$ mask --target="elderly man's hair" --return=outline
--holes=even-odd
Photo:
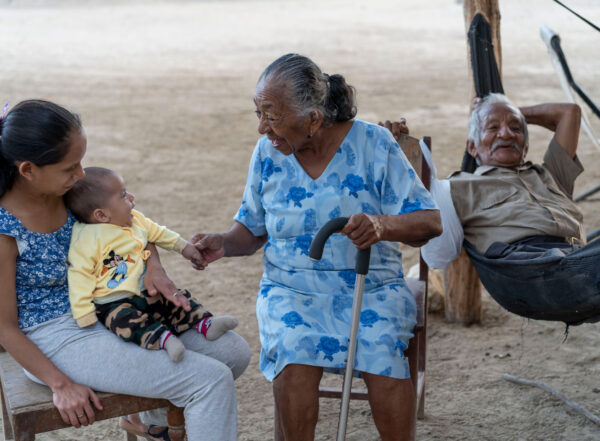
[[[527,151],[529,140],[526,119],[517,106],[514,105],[504,94],[498,93],[490,93],[482,99],[478,106],[474,108],[470,116],[468,127],[468,139],[474,142],[475,146],[479,146],[481,139],[481,134],[483,123],[481,116],[482,111],[495,104],[504,104],[510,107],[520,116],[522,123],[525,142],[524,147]]]
[[[347,84],[343,76],[338,74],[330,75],[324,73],[310,58],[297,54],[290,53],[282,56],[275,60],[266,68],[259,78],[257,88],[269,83],[282,83],[289,91],[292,102],[287,103],[301,115],[308,115],[312,110],[317,109],[323,113],[325,127],[329,126],[335,122],[341,122],[350,120],[356,115],[357,111],[355,100],[355,88]]]
[[[66,193],[64,199],[67,206],[79,222],[91,223],[94,210],[105,206],[110,195],[109,178],[109,177],[118,175],[113,171],[102,167],[88,167],[84,169],[86,175],[76,182],[72,188]]]

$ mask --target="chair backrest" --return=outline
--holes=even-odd
[[[407,158],[424,185],[429,190],[430,188],[430,182],[431,172],[427,163],[424,159],[418,139],[411,136],[402,134],[399,138],[398,142]],[[426,264],[421,257],[420,260],[420,269],[419,280],[427,282],[427,273],[428,269]],[[431,138],[428,136],[424,136],[423,140],[429,149],[431,150]]]
[[[398,142],[407,158],[417,173],[427,189],[429,189],[430,173],[429,167],[426,161],[424,161],[418,139],[411,136],[402,134],[399,139]],[[424,136],[423,140],[429,149],[431,150],[431,138],[428,136]]]

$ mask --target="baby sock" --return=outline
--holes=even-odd
[[[166,350],[170,358],[174,362],[179,362],[183,357],[185,351],[185,347],[182,342],[169,331],[165,331],[161,336],[161,348]]]
[[[204,319],[193,327],[204,336],[208,340],[215,340],[229,330],[234,329],[238,324],[237,318],[230,316],[224,316],[216,317],[212,316]]]

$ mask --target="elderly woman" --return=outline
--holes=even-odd
[[[389,131],[376,125],[353,119],[356,113],[354,90],[341,75],[326,75],[309,58],[289,53],[275,60],[260,76],[254,96],[261,137],[253,153],[242,203],[231,229],[223,234],[198,234],[194,240],[208,262],[227,256],[250,255],[264,245],[264,270],[257,301],[257,312],[261,343],[260,368],[266,378],[273,381],[275,404],[275,440],[313,440],[318,416],[318,387],[324,370],[342,372],[345,365],[353,294],[355,249],[372,247],[370,270],[366,280],[355,368],[365,380],[375,423],[383,441],[409,439],[414,431],[414,398],[407,360],[404,354],[415,323],[416,304],[403,279],[400,253],[395,242],[418,246],[441,232],[439,212]],[[340,216],[351,217],[339,236],[334,234],[327,242],[322,260],[314,264],[308,257],[308,249],[315,234],[328,220]]]

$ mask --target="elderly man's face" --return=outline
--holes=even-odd
[[[525,133],[521,116],[514,108],[502,103],[497,103],[483,109],[480,114],[482,125],[479,146],[472,141],[468,141],[467,148],[470,154],[475,158],[479,158],[481,165],[487,165],[513,168],[520,165],[525,155]]]

